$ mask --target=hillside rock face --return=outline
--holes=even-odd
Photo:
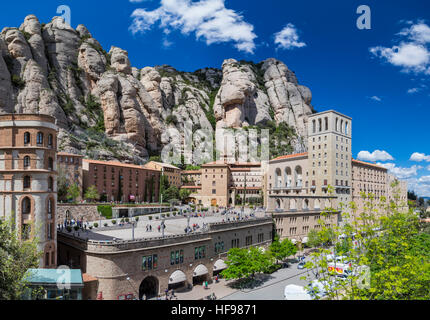
[[[312,95],[309,89],[299,84],[295,75],[284,63],[274,59],[269,59],[258,64],[230,59],[224,61],[222,69],[206,68],[191,72],[181,72],[167,65],[139,69],[132,66],[126,50],[114,46],[107,53],[85,26],[80,24],[75,30],[60,18],[55,16],[50,23],[42,25],[34,15],[28,15],[19,28],[4,28],[0,35],[0,113],[33,113],[48,114],[55,117],[60,128],[59,137],[59,148],[63,151],[77,153],[94,158],[142,163],[151,155],[159,155],[169,140],[168,129],[177,129],[182,135],[185,122],[192,123],[194,133],[198,129],[237,128],[253,126],[263,126],[269,122],[278,124],[283,122],[296,129],[299,138],[306,138],[307,117],[314,111],[311,105]],[[304,148],[298,143],[295,148],[299,151]]]

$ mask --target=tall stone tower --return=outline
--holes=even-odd
[[[352,119],[349,117],[335,111],[327,111],[309,116],[308,129],[308,147],[309,177],[308,179],[311,183],[311,190],[316,195],[327,195],[329,185],[334,187],[334,195],[338,197],[338,202],[347,205],[352,201],[352,170],[351,166],[352,154]]]
[[[57,180],[56,158],[57,148],[57,128],[55,118],[47,115],[21,114],[6,114],[0,116],[0,219],[12,218],[20,239],[25,240],[37,237],[38,241],[38,250],[44,253],[40,263],[40,268],[55,268],[57,264],[56,228]]]

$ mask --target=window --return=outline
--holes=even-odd
[[[25,156],[24,159],[24,167],[25,169],[30,167],[30,158],[29,156]]]
[[[23,182],[23,188],[26,189],[30,189],[31,187],[31,177],[29,176],[25,176]]]
[[[29,132],[25,132],[24,135],[24,144],[26,145],[30,144],[31,140],[30,139],[30,134]]]
[[[53,135],[51,134],[49,134],[48,139],[48,145],[51,149],[53,146]]]
[[[206,256],[206,246],[202,246],[200,247],[196,247],[195,250],[195,260],[204,259]]]
[[[219,243],[215,243],[215,252],[216,254],[220,253],[224,251],[224,242],[217,242]]]
[[[44,136],[42,132],[38,132],[37,137],[37,143],[38,145],[42,145],[43,144],[43,140]]]
[[[23,215],[25,215],[30,214],[31,210],[31,202],[30,198],[26,197],[25,197],[22,202],[22,208],[21,210]]]
[[[48,187],[49,191],[51,191],[52,193],[54,186],[54,179],[51,177],[49,177],[48,180]]]
[[[149,256],[144,256],[142,259],[142,271],[146,271],[150,270],[157,269],[158,265],[158,255],[151,255]]]
[[[53,158],[50,157],[48,160],[48,169],[52,171],[54,166],[54,163]]]
[[[252,244],[252,236],[247,236],[246,239],[246,246],[251,246]]]
[[[264,233],[260,233],[262,234],[258,234],[258,243],[260,243],[264,242]]]

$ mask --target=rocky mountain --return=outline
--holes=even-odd
[[[121,160],[142,163],[151,155],[159,155],[164,145],[168,143],[167,129],[176,128],[181,132],[185,121],[192,120],[194,131],[201,128],[210,129],[229,127],[236,128],[255,126],[263,127],[267,123],[285,123],[296,130],[298,138],[293,141],[296,151],[302,151],[301,138],[306,137],[307,118],[314,111],[311,105],[312,95],[309,89],[299,84],[295,74],[283,63],[275,59],[268,59],[258,64],[230,59],[223,62],[222,69],[206,68],[192,72],[181,72],[167,65],[139,69],[132,66],[127,51],[113,46],[107,53],[84,25],[80,25],[75,29],[66,24],[62,18],[54,17],[50,23],[42,25],[34,15],[28,15],[19,28],[4,28],[0,35],[0,113],[36,113],[54,115],[60,128],[59,139],[59,150],[82,154],[92,158]]]

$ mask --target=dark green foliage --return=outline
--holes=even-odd
[[[112,206],[108,205],[98,205],[97,208],[98,212],[107,219],[111,219],[112,217]]]
[[[12,81],[13,86],[17,88],[22,89],[25,87],[25,81],[21,79],[18,75],[12,75],[11,81]]]
[[[172,124],[176,125],[178,122],[177,117],[173,115],[169,115],[169,117],[168,115],[165,121],[167,125]]]

